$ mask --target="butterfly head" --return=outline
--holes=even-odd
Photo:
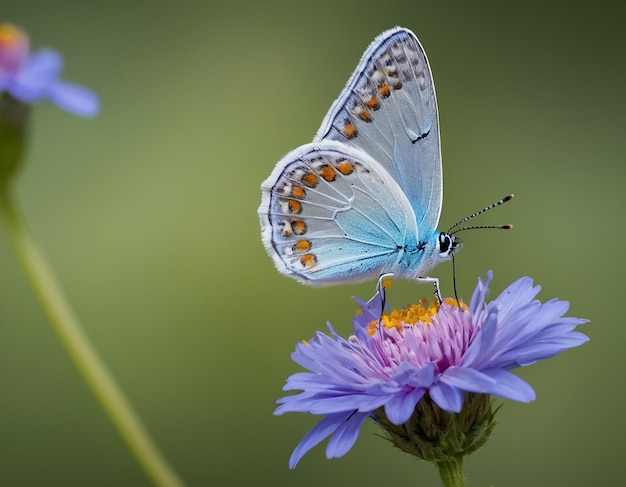
[[[437,250],[439,259],[443,260],[447,260],[451,259],[454,254],[462,247],[462,240],[458,237],[452,234],[445,232],[440,232],[437,241]]]

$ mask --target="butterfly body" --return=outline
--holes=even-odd
[[[461,242],[452,235],[436,230],[440,215],[442,198],[442,176],[437,106],[432,78],[426,55],[414,34],[409,30],[397,27],[378,36],[366,51],[343,91],[331,107],[312,143],[301,146],[284,156],[262,186],[262,200],[259,210],[264,245],[279,271],[304,283],[316,285],[363,281],[376,278],[385,272],[406,279],[423,279],[436,264],[451,258]]]

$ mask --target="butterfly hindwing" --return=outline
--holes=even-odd
[[[333,140],[364,151],[383,166],[402,188],[415,213],[419,230],[423,236],[436,228],[440,216],[442,196],[442,176],[438,117],[435,93],[430,68],[424,51],[416,37],[410,30],[397,27],[379,35],[366,51],[343,91],[328,112],[316,136],[314,141]]]
[[[270,176],[262,185],[263,197],[260,209],[263,241],[279,270],[303,282],[310,284],[329,284],[335,282],[359,281],[377,277],[384,270],[395,266],[399,258],[399,248],[412,243],[414,247],[417,231],[415,217],[409,202],[396,182],[383,167],[366,153],[334,141],[323,141],[302,146],[288,154],[280,161]]]

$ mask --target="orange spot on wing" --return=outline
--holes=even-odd
[[[297,235],[302,235],[306,233],[307,229],[306,223],[301,219],[294,219],[291,223],[292,228],[294,233]]]
[[[291,199],[288,203],[288,207],[290,212],[293,213],[301,213],[302,209],[302,205],[298,201],[292,200]]]
[[[336,178],[336,174],[334,170],[331,166],[327,165],[324,165],[319,168],[319,173],[322,178],[326,181],[331,182],[335,180]]]
[[[316,175],[312,173],[307,173],[303,175],[301,179],[302,183],[309,187],[313,188],[314,187],[318,184],[318,179]]]
[[[306,268],[310,268],[313,266],[317,263],[317,258],[312,254],[307,254],[303,256],[302,256],[300,260],[301,264]]]
[[[369,109],[376,110],[379,108],[379,103],[377,98],[376,95],[372,95],[372,96],[369,100],[365,101],[365,104]]]
[[[347,121],[343,129],[343,134],[346,138],[350,139],[356,136],[357,132],[356,128],[352,122],[348,121]]]
[[[339,163],[335,165],[336,169],[344,175],[348,175],[352,173],[354,169],[354,165],[352,162],[348,161],[344,161]]]
[[[293,251],[304,252],[306,252],[310,250],[312,245],[310,241],[306,240],[298,240],[293,246]]]
[[[304,198],[306,194],[303,188],[299,186],[294,186],[292,189],[291,195],[296,198],[300,199]]]
[[[365,109],[363,109],[359,111],[359,119],[360,117],[363,121],[370,122],[371,122],[372,119],[370,113]]]

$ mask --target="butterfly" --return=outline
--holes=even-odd
[[[262,185],[262,200],[258,210],[264,246],[280,272],[303,283],[317,285],[358,282],[389,274],[399,278],[432,282],[440,298],[438,280],[427,276],[427,272],[441,262],[451,260],[461,246],[461,240],[453,234],[466,228],[452,230],[463,222],[510,199],[512,195],[462,220],[446,231],[437,231],[442,205],[442,170],[438,113],[434,85],[427,57],[415,34],[406,28],[397,27],[379,34],[366,50],[342,92],[330,108],[312,142],[301,146],[285,155]]]

